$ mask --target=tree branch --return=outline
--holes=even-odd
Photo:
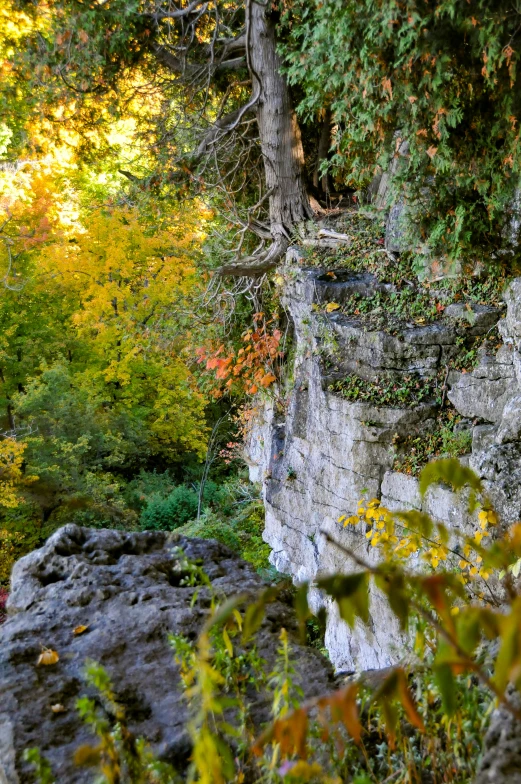
[[[179,19],[189,15],[201,6],[203,6],[202,14],[204,12],[209,3],[205,0],[192,0],[192,2],[184,8],[169,12],[157,11],[159,12],[146,12],[142,15],[152,18],[156,21],[161,21],[167,19],[171,20],[174,19]]]
[[[289,241],[284,238],[278,237],[272,244],[267,251],[261,254],[248,256],[242,258],[237,261],[224,265],[217,270],[216,274],[222,277],[256,277],[264,274],[277,266],[283,256],[284,256],[289,245]]]

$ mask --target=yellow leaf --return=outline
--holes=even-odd
[[[76,750],[74,754],[74,763],[78,766],[95,766],[99,764],[101,755],[100,754],[101,748],[88,745],[81,745]]]
[[[325,306],[325,311],[329,313],[338,310],[340,307],[339,303],[331,302]]]
[[[232,657],[233,659],[233,647],[229,636],[226,630],[227,629],[223,629],[223,640],[227,651],[231,659]]]
[[[43,648],[42,652],[39,657],[37,662],[37,666],[42,665],[52,665],[56,664],[59,660],[59,656],[57,652],[51,649]]]
[[[232,614],[237,624],[239,631],[242,631],[242,618],[240,612],[236,609],[234,609]]]
[[[89,625],[80,625],[76,627],[75,627],[72,633],[76,636],[82,635],[83,634],[89,629]]]

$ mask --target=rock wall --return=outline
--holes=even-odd
[[[416,478],[393,471],[395,439],[424,433],[433,427],[438,407],[428,399],[413,407],[352,401],[328,390],[333,380],[352,373],[369,383],[383,375],[396,380],[397,389],[412,375],[425,384],[432,384],[445,375],[448,398],[465,419],[463,424],[472,431],[472,452],[465,458],[481,477],[505,525],[521,517],[521,278],[513,281],[505,294],[506,316],[498,307],[449,305],[440,320],[428,325],[405,324],[393,333],[366,328],[358,317],[324,310],[325,303],[342,304],[354,292],[370,297],[390,287],[369,274],[303,268],[297,249],[290,249],[284,271],[284,300],[294,327],[296,347],[293,388],[284,414],[268,402],[263,407],[250,437],[251,479],[262,482],[266,514],[265,539],[272,548],[271,561],[279,571],[291,574],[295,581],[313,580],[316,576],[352,568],[344,554],[321,534],[322,529],[332,534],[338,542],[370,559],[375,557],[362,534],[354,528],[343,528],[337,523],[340,514],[354,514],[361,498],[380,498],[390,509],[421,508],[450,527],[471,531],[474,526],[463,501],[445,487],[433,487],[422,503]],[[383,598],[375,593],[372,597],[371,624],[351,630],[337,616],[336,608],[315,588],[311,595],[315,611],[324,605],[328,611],[326,646],[338,671],[386,667],[401,657],[404,642]],[[475,337],[486,336],[498,321],[504,345],[494,354],[485,340],[479,354],[479,364],[473,372],[448,372],[458,354],[458,340],[464,332]],[[469,322],[461,322],[470,309]]]
[[[189,710],[167,635],[174,632],[195,640],[210,611],[211,596],[243,593],[256,598],[265,586],[253,568],[216,541],[179,538],[175,545],[182,548],[184,557],[164,532],[125,533],[120,531],[96,530],[69,525],[56,532],[41,549],[34,551],[14,565],[8,619],[0,628],[0,784],[29,784],[35,780],[23,757],[23,750],[36,746],[51,764],[55,780],[61,784],[86,784],[93,781],[93,769],[76,767],[73,753],[80,745],[96,743],[94,735],[77,714],[76,699],[89,692],[82,672],[87,658],[103,664],[112,679],[117,700],[124,707],[130,731],[149,742],[159,757],[182,772],[187,766],[192,747],[186,727]],[[307,696],[321,694],[333,686],[330,665],[317,650],[300,646],[296,640],[297,622],[291,607],[279,600],[270,604],[256,639],[258,652],[272,667],[282,626],[289,630],[298,678]],[[271,695],[253,688],[247,696],[250,716],[258,729],[269,717]],[[201,564],[213,587],[187,585],[186,558]],[[58,652],[59,661],[51,666],[36,665],[43,645]],[[82,635],[74,635],[74,629],[81,625],[89,627]],[[57,713],[51,706],[61,706]]]

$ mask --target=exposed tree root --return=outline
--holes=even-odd
[[[216,274],[222,277],[256,277],[264,274],[277,266],[285,254],[290,243],[288,239],[284,238],[277,238],[265,252],[254,255],[244,257],[234,262],[224,265],[217,270]]]

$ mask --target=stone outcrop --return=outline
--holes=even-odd
[[[493,712],[489,728],[485,737],[484,752],[474,784],[521,784],[521,723],[508,711],[503,706]],[[521,706],[519,695],[511,686],[508,691],[509,701],[519,710]]]
[[[89,529],[68,525],[56,532],[41,549],[33,552],[14,565],[8,619],[0,628],[0,784],[28,784],[34,779],[21,757],[24,749],[37,746],[50,762],[57,782],[92,783],[92,770],[75,767],[72,754],[79,745],[93,742],[93,736],[79,718],[74,706],[78,697],[88,692],[82,672],[87,658],[103,664],[112,679],[118,701],[124,706],[131,731],[149,741],[159,756],[183,771],[190,753],[190,741],[186,730],[187,708],[168,635],[173,632],[195,640],[208,614],[212,594],[231,596],[240,592],[256,598],[265,586],[252,567],[216,541],[179,538],[174,544],[161,532],[133,533]],[[278,600],[269,605],[256,641],[258,652],[269,664],[273,663],[282,626],[291,634],[296,630],[296,620],[290,606]],[[292,643],[301,687],[308,696],[326,691],[331,686],[331,667],[318,651]],[[258,725],[269,717],[269,696],[252,690],[250,702],[252,719]],[[201,564],[213,587],[186,585],[186,559]],[[59,653],[59,661],[51,666],[36,666],[43,645]],[[89,626],[84,634],[74,635],[73,630],[80,625]],[[53,713],[52,705],[64,706],[61,712]]]
[[[286,411],[280,414],[269,402],[263,407],[250,438],[251,477],[262,482],[266,512],[265,540],[272,546],[271,559],[276,568],[291,575],[296,582],[353,567],[346,555],[320,533],[325,530],[346,548],[359,552],[366,560],[375,557],[361,532],[351,527],[344,529],[337,522],[341,514],[354,514],[361,498],[380,498],[390,509],[420,508],[451,528],[472,532],[477,521],[469,515],[465,502],[445,487],[433,487],[422,501],[416,478],[393,471],[394,443],[408,436],[419,436],[433,427],[437,410],[434,400],[425,399],[418,405],[352,401],[331,390],[335,380],[353,374],[369,383],[385,375],[400,390],[411,376],[431,385],[447,379],[448,397],[472,433],[472,453],[465,458],[480,476],[505,525],[521,517],[521,281],[517,278],[505,292],[506,315],[497,307],[450,305],[438,321],[423,326],[408,322],[393,332],[371,328],[357,316],[335,311],[328,313],[324,306],[331,301],[342,306],[354,292],[369,297],[393,289],[368,273],[304,268],[297,249],[290,249],[285,269],[284,299],[295,330],[294,384]],[[328,611],[326,644],[335,667],[341,671],[384,667],[397,661],[403,653],[403,640],[383,598],[373,593],[370,625],[350,631],[328,599],[313,588],[312,600],[315,611],[324,605]],[[458,338],[463,334],[484,338],[499,320],[503,346],[493,354],[484,340],[474,372],[450,371],[458,355]]]

